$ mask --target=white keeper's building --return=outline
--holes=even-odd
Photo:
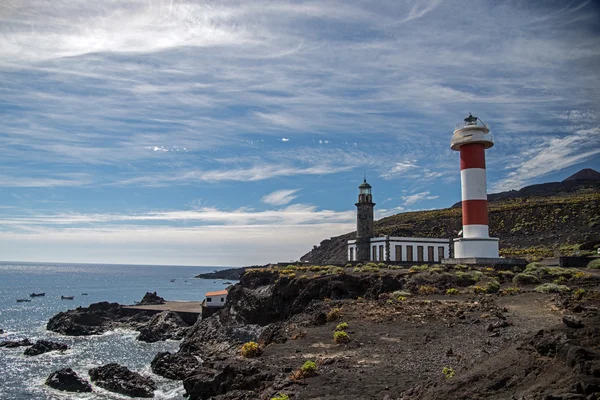
[[[369,261],[378,262],[388,261],[399,262],[441,262],[442,258],[450,258],[450,243],[449,239],[432,238],[398,237],[386,236],[384,237],[375,237],[370,239],[370,244]],[[348,261],[365,261],[357,259],[357,249],[356,240],[348,240]]]

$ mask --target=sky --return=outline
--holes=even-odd
[[[449,149],[453,129],[470,111],[490,126],[496,145],[487,151],[488,193],[563,179],[583,168],[600,168],[600,5],[593,1],[399,0],[289,1],[68,0],[4,0],[0,2],[0,250],[1,260],[179,265],[237,266],[296,260],[322,240],[355,230],[357,188],[365,175],[372,186],[377,218],[407,211],[449,207],[460,199],[459,154]]]

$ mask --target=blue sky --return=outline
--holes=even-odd
[[[470,111],[490,125],[497,144],[487,152],[489,193],[536,183],[561,180],[585,166],[600,170],[600,7],[592,1],[333,1],[295,2],[273,1],[39,0],[19,0],[0,3],[0,260],[195,265],[239,265],[294,260],[324,239],[354,230],[356,191],[364,173],[372,185],[378,218],[403,211],[447,207],[460,200],[459,155],[449,149],[452,129]]]

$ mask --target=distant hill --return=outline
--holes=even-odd
[[[563,179],[563,183],[569,181],[600,181],[600,173],[592,169],[587,168],[587,169],[580,170],[580,171],[570,176],[564,180]]]
[[[572,254],[577,251],[590,250],[596,245],[600,244],[600,180],[574,178],[578,173],[562,182],[554,182],[529,186],[521,189],[489,195],[490,236],[500,238],[501,255],[521,257],[547,257]],[[462,227],[460,202],[452,207],[444,209],[402,213],[387,217],[375,222],[375,235],[455,238]],[[344,263],[347,259],[347,240],[355,238],[355,232],[324,240],[300,260],[316,263]],[[583,176],[593,175],[586,172]]]

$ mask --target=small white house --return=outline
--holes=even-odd
[[[436,238],[394,237],[388,236],[376,237],[370,239],[370,261],[415,262],[441,262],[442,259],[449,258],[450,242],[448,239]],[[348,261],[356,261],[357,248],[356,240],[348,240]]]
[[[226,300],[228,292],[227,290],[221,290],[223,291],[207,292],[205,295],[205,307],[222,307],[226,304]]]

